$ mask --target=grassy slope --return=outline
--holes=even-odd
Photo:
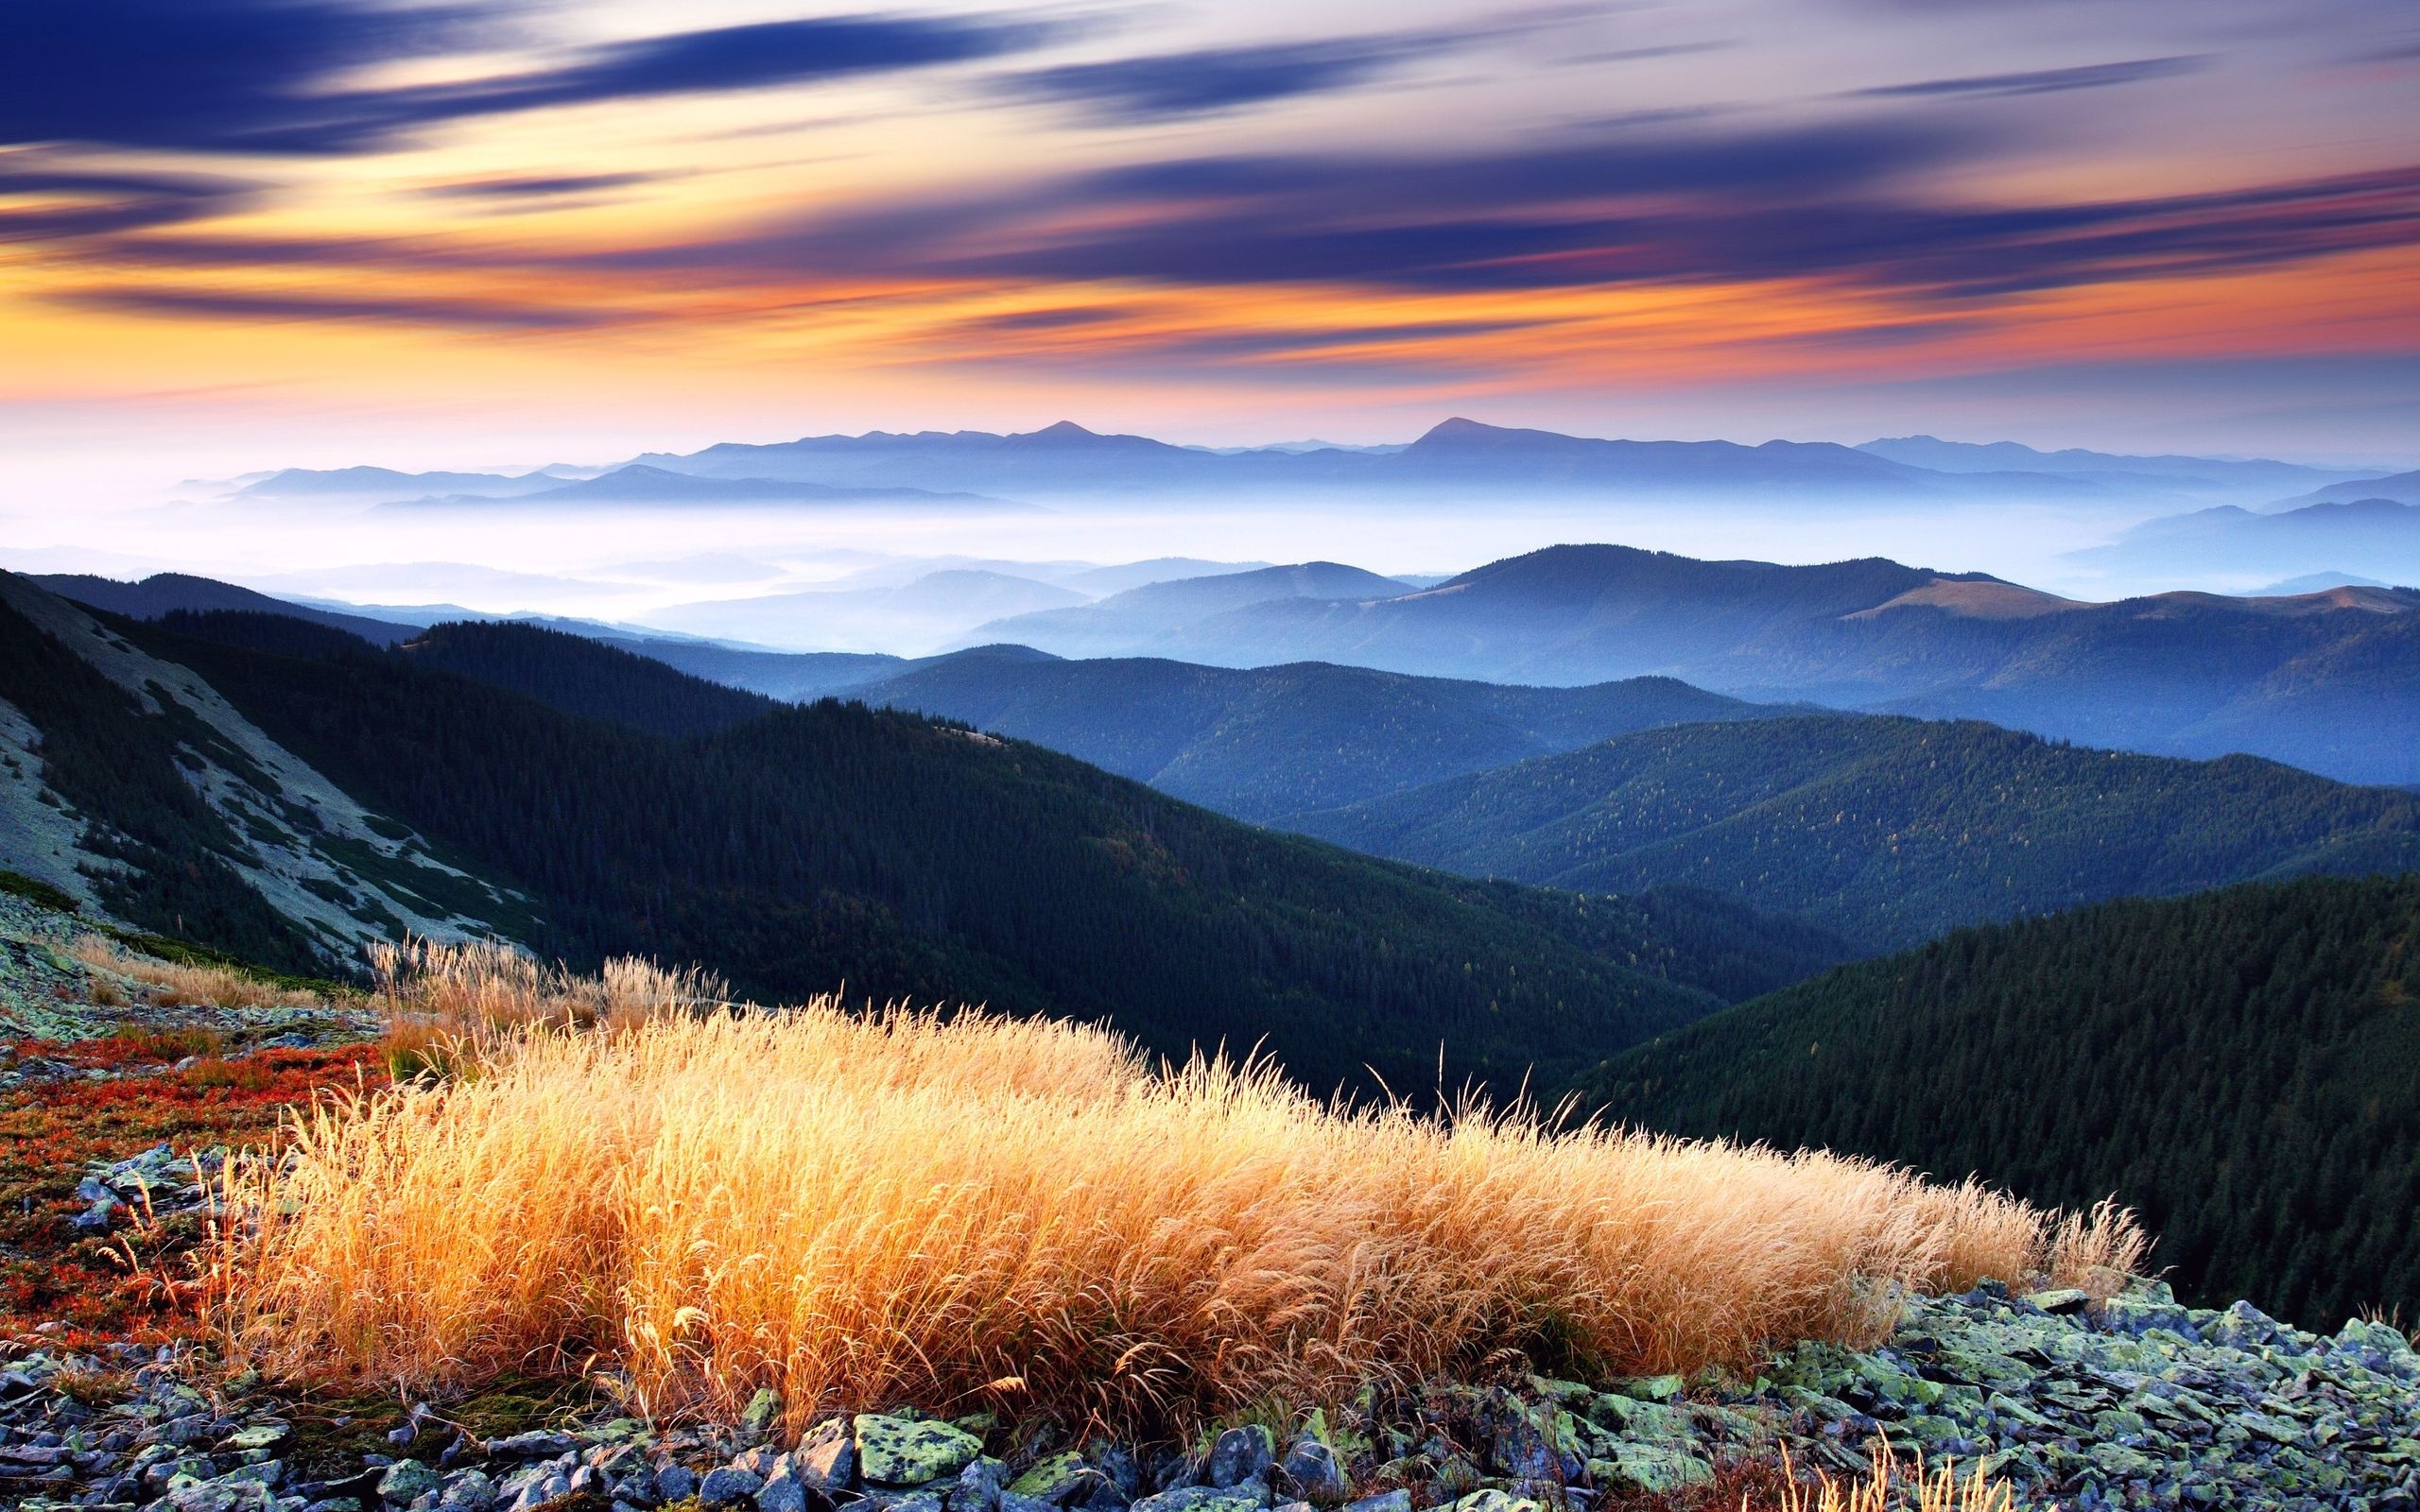
[[[2113,1192],[2162,1237],[2152,1260],[2204,1300],[2253,1296],[2282,1315],[2330,1330],[2361,1306],[2420,1310],[2420,1095],[2410,1071],[2420,1052],[2420,876],[2396,879],[2306,879],[2161,901],[2124,901],[2012,925],[1962,931],[1906,955],[1851,966],[1721,1013],[1620,1057],[1582,1079],[1585,1095],[1617,1118],[1667,1130],[1809,1145],[1898,1160],[1947,1177],[1979,1172],[2035,1202],[2079,1205]]]
[[[1828,715],[1657,730],[1298,820],[1291,826],[1355,848],[1461,871],[1556,886],[1627,891],[1682,882],[1807,918],[1877,948],[1910,945],[1955,924],[2041,913],[2126,893],[2169,894],[2295,872],[2395,870],[2420,864],[2420,802],[2405,792],[2351,787],[2249,757],[2197,763],[2071,747],[1980,724]]]
[[[377,655],[283,658],[137,628],[159,654],[191,664],[274,736],[354,791],[540,899],[550,947],[582,962],[628,950],[715,964],[747,992],[787,999],[846,983],[853,995],[960,1001],[1109,1019],[1156,1048],[1180,1052],[1194,1041],[1268,1045],[1315,1085],[1358,1078],[1366,1062],[1407,1090],[1431,1086],[1444,1040],[1446,1076],[1516,1077],[1533,1062],[1548,1079],[1714,1006],[1718,999],[1651,973],[1674,953],[1642,908],[1633,930],[1600,903],[1530,898],[1510,910],[1464,885],[1233,823],[1052,752],[988,740],[909,716],[833,704],[792,710],[686,742],[567,715],[522,696]]]

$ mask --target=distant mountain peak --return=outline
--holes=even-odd
[[[1073,421],[1063,420],[1033,432],[1028,433],[1017,438],[1052,441],[1096,439],[1101,435]]]

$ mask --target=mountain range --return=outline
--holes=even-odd
[[[1067,421],[1030,433],[934,432],[811,436],[780,443],[720,443],[689,454],[649,453],[606,469],[550,468],[522,474],[397,473],[383,469],[286,470],[244,487],[240,499],[343,498],[369,504],[531,497],[547,503],[869,498],[868,490],[910,490],[898,496],[976,495],[959,507],[1141,495],[1239,499],[1304,496],[1415,499],[1516,495],[1704,500],[1765,495],[1949,502],[1963,499],[2260,501],[2330,487],[2362,473],[2272,461],[2039,451],[2007,442],[1978,445],[1914,437],[1866,443],[1685,441],[1583,438],[1452,418],[1402,446],[1341,447],[1305,443],[1212,449],[1091,431]]]
[[[1152,656],[1233,667],[1319,661],[1432,677],[1568,686],[1654,675],[1746,699],[1807,701],[1852,709],[1968,717],[2118,748],[2198,756],[2247,750],[2354,782],[2420,781],[2420,591],[2345,588],[2279,599],[2174,593],[2098,605],[2062,598],[1979,574],[1943,573],[1875,558],[1808,566],[1691,558],[1611,545],[1571,545],[1496,561],[1425,590],[1354,597],[1288,597],[1194,614],[1190,605],[1154,613],[1118,596],[1080,609],[982,626],[969,640],[1018,640],[1056,654]]]
[[[1314,662],[1450,680],[1571,688],[1658,676],[1745,701],[1975,719],[2111,748],[2197,757],[2249,752],[2353,782],[2420,783],[2420,590],[2342,586],[2290,595],[2239,598],[2180,592],[2102,604],[2065,599],[1979,574],[1946,574],[1874,558],[1815,566],[1705,561],[1616,546],[1560,546],[1495,562],[1427,588],[1329,562],[1213,574],[1149,584],[1088,603],[995,620],[962,638],[970,646],[1018,643],[1051,656],[1175,661],[1209,667],[1265,668]],[[715,679],[786,699],[858,693],[916,664],[886,652],[782,653],[610,626],[551,621]],[[925,628],[988,592],[1065,595],[1077,591],[1026,578],[996,584],[972,568],[963,593],[935,592],[957,569],[888,588],[802,593],[788,610],[803,622]],[[164,605],[207,609],[243,592],[164,576],[133,589],[103,579],[53,579],[69,592],[152,614]],[[392,627],[361,632],[392,641]]]

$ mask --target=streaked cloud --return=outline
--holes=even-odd
[[[1080,0],[698,0],[677,11],[601,0],[18,0],[0,9],[0,348],[18,357],[0,392],[147,393],[184,388],[322,396],[367,412],[406,390],[498,417],[614,390],[635,423],[691,393],[925,394],[913,424],[998,421],[957,409],[969,372],[1017,395],[1074,383],[1182,417],[1202,383],[1553,394],[1577,406],[1629,385],[1824,384],[2130,361],[2263,363],[2420,348],[2420,157],[2390,126],[2420,112],[2408,0],[2215,0],[2189,8],[2116,0],[1741,0],[1527,9],[1447,0],[1325,11],[1267,0],[1167,7]]]
[[[421,192],[434,197],[485,200],[547,199],[567,196],[596,195],[661,181],[661,174],[622,172],[484,179],[433,185]]]
[[[1850,93],[1864,97],[1912,97],[1952,95],[2013,96],[2115,87],[2198,72],[2211,62],[2205,56],[2170,56],[2030,71],[1940,78],[1865,88]]]

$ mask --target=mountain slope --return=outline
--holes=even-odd
[[[253,726],[187,668],[150,657],[78,608],[11,575],[0,574],[0,867],[41,878],[146,930],[199,939],[268,963],[309,971],[358,965],[361,942],[410,932],[442,938],[524,930],[524,902],[448,864],[411,828],[366,808]],[[232,615],[344,647],[369,648],[341,632],[282,616]]]
[[[959,1002],[1112,1020],[1156,1048],[1181,1054],[1193,1044],[1265,1045],[1312,1085],[1366,1084],[1365,1065],[1407,1091],[1432,1087],[1442,1062],[1447,1078],[1567,1074],[1597,1054],[1692,1018],[1720,1001],[1685,981],[1738,966],[1679,954],[1645,904],[1484,888],[1247,828],[1059,755],[900,714],[830,703],[789,710],[684,741],[562,713],[521,696],[413,664],[410,653],[285,658],[134,626],[155,654],[183,662],[321,771],[536,899],[545,919],[537,945],[582,963],[625,951],[714,963],[746,993],[787,999],[846,984],[853,997]]]
[[[1957,924],[2039,914],[2117,895],[2177,893],[2295,872],[2397,870],[2420,865],[2420,799],[2391,789],[2351,787],[2250,757],[2198,763],[2068,747],[1978,723],[1822,715],[1655,730],[1288,822],[1288,826],[1357,849],[1463,872],[1563,887],[1621,891],[1682,883],[1814,920],[1872,947],[1904,947]]]
[[[2128,901],[2002,927],[1963,931],[1903,956],[1854,965],[1727,1011],[1618,1057],[1582,1079],[1586,1101],[1622,1121],[1677,1132],[1855,1151],[1954,1177],[1975,1171],[2033,1201],[2079,1206],[2111,1194],[2138,1210],[2180,1291],[2207,1300],[2254,1294],[2279,1314],[2326,1329],[2371,1306],[2408,1317],[2420,1308],[2420,1089],[2410,1071],[2420,1052],[2420,877],[2309,880],[2153,902]]]
[[[400,646],[398,653],[419,666],[448,671],[530,696],[558,710],[584,717],[611,720],[672,737],[713,732],[763,716],[778,707],[769,697],[700,680],[648,657],[562,631],[508,623],[438,625]],[[199,627],[171,626],[216,639]]]
[[[985,730],[1033,741],[1236,816],[1260,821],[1292,813],[1338,806],[1657,725],[1762,716],[1774,712],[1656,678],[1575,689],[1543,689],[1417,678],[1313,662],[1247,671],[1153,660],[1055,660],[969,652],[933,660],[849,693],[871,703],[964,720]]]

